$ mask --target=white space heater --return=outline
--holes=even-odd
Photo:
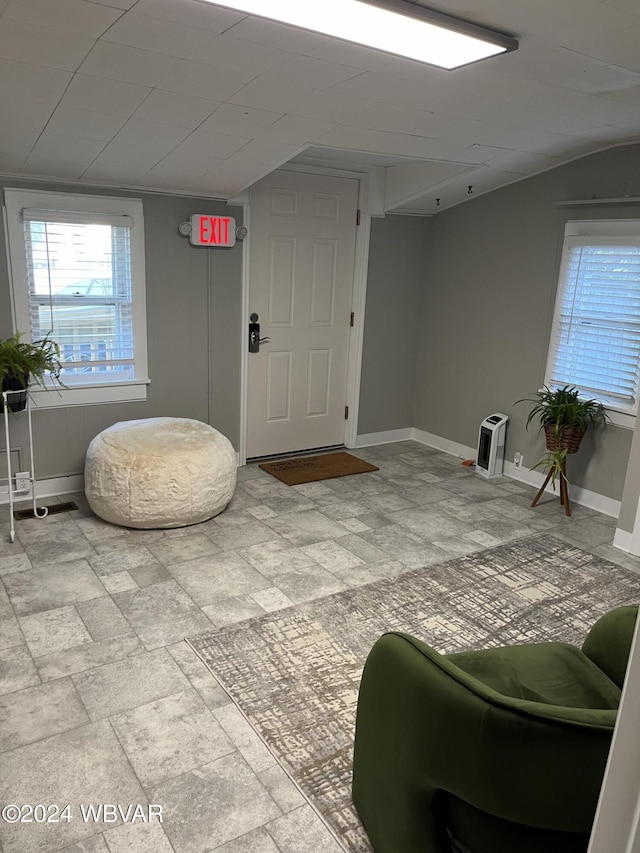
[[[500,413],[495,413],[486,418],[480,425],[476,466],[476,472],[486,478],[502,476],[503,471],[506,428],[508,417]]]

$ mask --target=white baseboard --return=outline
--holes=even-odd
[[[356,438],[356,447],[365,447],[369,446],[410,440],[414,437],[412,428],[399,429],[381,432],[359,435]]]
[[[84,477],[82,474],[59,477],[39,480],[36,484],[36,498],[44,498],[77,492],[82,492],[84,489]],[[3,485],[0,489],[0,504],[7,504],[9,500],[8,487]],[[29,500],[31,496],[29,492],[14,493],[14,502]]]
[[[595,492],[577,486],[569,482],[569,497],[571,501],[597,511],[614,518],[619,518],[621,502]],[[506,461],[504,467],[504,475],[510,478],[535,487],[539,489],[543,484],[545,477],[542,473],[525,468],[516,468],[513,463]],[[558,495],[559,493],[549,485],[545,491],[549,493]]]
[[[401,441],[413,440],[462,459],[475,459],[477,449],[416,428],[404,429],[358,436],[357,447]],[[571,501],[595,510],[611,517],[618,518],[621,506],[621,502],[569,483],[569,495]],[[516,469],[512,462],[505,462],[503,475],[539,489],[546,478],[542,473],[525,468]],[[557,494],[549,485],[545,492]],[[618,532],[624,535],[624,530]],[[625,550],[629,550],[620,545]]]
[[[414,440],[433,448],[445,452],[462,459],[476,459],[477,448],[473,448],[413,427],[411,436]]]
[[[633,534],[627,531],[617,528],[613,540],[613,546],[625,552],[630,553],[633,535]]]

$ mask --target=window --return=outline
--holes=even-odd
[[[585,396],[597,398],[607,406],[615,424],[633,426],[633,416],[637,415],[640,383],[640,220],[610,220],[603,221],[568,222],[566,228],[545,382],[550,388],[574,384]]]
[[[60,394],[34,389],[31,394],[39,408],[146,399],[147,374],[143,211],[141,200],[109,197],[5,189],[5,197],[11,278],[14,327],[28,339],[37,340],[48,335],[60,345],[61,377],[66,387]]]

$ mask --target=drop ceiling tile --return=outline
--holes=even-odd
[[[312,87],[316,89],[327,89],[345,81],[363,74],[362,70],[354,67],[350,67],[307,57],[298,56],[288,61],[269,72],[265,77],[272,85],[285,85],[293,81],[298,85]]]
[[[521,149],[536,154],[549,154],[568,160],[582,155],[588,149],[593,150],[592,143],[585,139],[575,136],[563,134],[548,134],[533,140]]]
[[[178,186],[186,181],[190,183],[202,177],[225,161],[205,156],[186,156],[183,152],[175,151],[164,158],[144,175],[145,184],[148,180],[156,186]]]
[[[128,145],[122,145],[111,142],[106,147],[84,172],[82,177],[88,180],[99,180],[120,183],[134,183],[138,180],[151,168],[162,159],[162,153],[148,148],[138,148]]]
[[[640,56],[637,49],[623,56],[616,60],[616,64],[623,66],[632,70],[640,72]]]
[[[197,28],[206,29],[219,33],[223,32],[245,18],[245,14],[210,4],[195,2],[191,0],[138,0],[135,10],[136,14],[144,15]]]
[[[209,30],[199,29],[131,12],[115,24],[103,38],[107,41],[198,62],[252,72],[254,77],[290,59],[292,54],[225,36],[221,36]]]
[[[192,178],[185,176],[172,176],[168,174],[166,176],[161,173],[150,170],[138,179],[137,178],[136,183],[146,188],[150,187],[156,190],[171,193],[183,194],[188,193],[200,196],[205,195],[211,195],[206,191],[202,190],[202,176]]]
[[[397,78],[424,86],[438,86],[451,83],[450,72],[392,54],[334,39],[329,39],[306,54],[310,57],[383,75]],[[454,75],[458,75],[462,69],[457,69]],[[474,70],[479,67],[474,65]]]
[[[59,106],[52,115],[47,126],[47,132],[69,136],[74,138],[100,140],[106,142],[110,141],[120,129],[126,120],[125,116],[119,116]]]
[[[353,125],[378,130],[434,137],[442,130],[443,122],[442,117],[432,112],[385,103],[375,105],[352,120]]]
[[[493,168],[489,165],[481,167],[481,171],[477,172],[474,176],[473,189],[473,195],[478,195],[491,190],[514,183],[522,178],[522,175],[506,170],[501,170]]]
[[[530,152],[516,151],[506,151],[493,158],[485,164],[492,168],[495,168],[524,175],[542,171],[560,165],[563,161],[561,157],[556,157],[545,154],[531,154]]]
[[[200,127],[188,136],[176,149],[176,154],[183,153],[188,156],[206,156],[223,160],[230,157],[249,143],[250,139],[231,135],[218,134]]]
[[[73,76],[71,71],[65,71],[9,60],[0,60],[0,94],[37,101],[44,103],[57,104]]]
[[[627,131],[621,130],[620,128],[604,125],[599,127],[590,129],[586,135],[589,140],[601,142],[600,149],[607,145],[613,145],[629,141],[638,141],[638,132],[637,128]]]
[[[638,56],[638,42],[640,38],[640,24],[636,17],[634,25],[615,28],[610,24],[596,32],[591,28],[583,33],[572,33],[563,46],[603,61],[625,65],[624,61],[628,56]]]
[[[634,105],[635,106],[640,105],[640,85],[606,93],[606,98],[621,103]]]
[[[127,117],[131,116],[152,90],[148,87],[79,73],[74,76],[61,101],[61,106]]]
[[[326,166],[339,162],[341,168],[346,168],[360,170],[367,167],[378,167],[383,168],[390,166],[424,163],[424,159],[420,159],[401,155],[382,154],[375,152],[367,152],[358,150],[327,148],[320,145],[313,144],[306,147],[302,153],[294,158],[293,162],[306,164],[313,163]]]
[[[505,112],[505,101],[515,106],[510,109],[522,107],[581,118],[585,120],[614,123],[619,119],[626,119],[629,115],[629,109],[597,94],[587,94],[574,89],[557,86],[544,82],[521,80],[513,77],[502,81],[499,87],[501,97],[491,105],[493,119],[498,118],[498,111]],[[640,121],[640,113],[632,115]]]
[[[571,41],[572,35],[607,27],[614,29],[633,25],[636,21],[633,16],[611,6],[605,5],[599,0],[583,0],[559,3],[554,0],[538,0],[534,3],[514,3],[510,0],[503,0],[492,11],[492,21],[485,23],[500,30],[524,33],[523,42],[527,43],[526,34],[531,33],[540,37],[546,37],[547,42],[562,44],[566,40]],[[455,10],[448,8],[449,14],[456,14]],[[469,18],[468,11],[462,15]],[[478,17],[477,12],[474,17],[477,22]]]
[[[157,84],[157,88],[173,92],[189,94],[200,97],[223,101],[247,84],[255,75],[248,71],[227,68],[184,60],[178,60],[172,71]]]
[[[272,170],[263,164],[241,163],[235,163],[227,162],[202,178],[202,190],[214,193],[218,193],[223,196],[232,196],[258,181]]]
[[[54,3],[49,0],[11,0],[3,13],[4,18],[41,27],[98,38],[122,15],[122,10],[87,3],[82,0],[58,0]]]
[[[383,74],[388,73],[390,68],[405,70],[410,61],[363,46],[336,39],[326,39],[322,44],[308,51],[306,55],[331,63],[336,63]]]
[[[319,92],[292,111],[296,115],[316,119],[337,122],[346,122],[351,121],[357,116],[374,106],[377,102],[373,100],[346,95],[330,90],[323,92]]]
[[[134,118],[154,122],[161,122],[191,129],[197,128],[221,103],[217,101],[155,89],[149,95],[134,114]]]
[[[176,60],[171,57],[158,53],[128,47],[99,40],[95,45],[82,64],[79,69],[82,73],[147,86],[154,86],[170,73],[175,66]]]
[[[4,96],[0,94],[0,126],[20,131],[41,132],[45,127],[55,107],[51,104],[28,101],[18,98]]]
[[[62,32],[9,20],[3,17],[0,21],[0,56],[6,60],[13,60],[70,71],[76,70],[94,43],[94,39],[86,36]]]
[[[640,8],[638,7],[637,0],[603,0],[606,6],[610,6],[619,10],[635,16],[640,17]]]
[[[273,168],[288,160],[300,151],[301,146],[264,140],[252,140],[230,159],[233,164],[249,162],[254,163],[273,164]]]
[[[21,166],[29,155],[38,138],[39,134],[34,131],[14,130],[11,128],[4,127],[0,129],[0,164],[4,163],[6,157],[10,156],[17,159],[22,158]]]
[[[0,148],[0,171],[4,173],[20,173],[29,151],[24,151],[16,153],[3,152]]]
[[[327,40],[322,35],[260,18],[247,16],[241,22],[234,25],[227,33],[232,37],[260,44],[280,50],[303,54],[323,44]],[[147,0],[147,2],[154,2],[154,0]]]
[[[508,115],[509,121],[521,129],[542,132],[551,132],[569,134],[579,134],[599,124],[604,123],[596,119],[582,118],[578,116],[563,114],[537,109],[521,108],[514,104]]]
[[[282,113],[224,103],[203,123],[202,130],[250,138],[271,125],[282,117]]]
[[[548,135],[548,131],[541,129],[525,129],[519,126],[516,119],[513,124],[493,122],[489,123],[461,120],[447,128],[447,132],[438,137],[432,144],[432,149],[438,145],[445,154],[448,148],[458,147],[462,144],[470,145],[477,144],[520,150],[525,150],[528,144],[534,143]]]
[[[209,58],[201,60],[213,65],[232,68],[242,72],[250,72],[256,76],[278,66],[292,57],[291,53],[224,35],[217,38],[210,52]]]
[[[55,134],[43,133],[39,138],[21,170],[28,174],[78,178],[100,152],[104,146],[104,142],[93,140],[76,139]]]
[[[189,133],[189,129],[155,122],[142,121],[137,119],[129,119],[114,138],[113,143],[120,145],[125,145],[140,148],[148,148],[154,151],[161,152],[163,156],[176,147]]]
[[[599,96],[595,96],[589,99],[589,103],[584,104],[580,114],[583,118],[600,123],[609,123],[613,125],[627,126],[631,123],[640,128],[640,108],[637,104],[623,103]]]
[[[123,10],[127,10],[133,7],[138,0],[87,0],[87,1],[95,4],[109,6]]]
[[[481,165],[506,152],[512,150],[495,146],[474,144],[459,151],[452,151],[452,156],[461,161],[467,163]]]
[[[596,67],[584,71],[580,74],[569,78],[566,83],[572,88],[588,94],[596,94],[607,98],[613,93],[626,90],[640,85],[640,73],[617,65],[611,64],[598,63]]]
[[[493,134],[487,129],[476,128],[470,131],[466,128],[461,128],[460,132],[454,132],[433,140],[428,145],[427,152],[431,159],[474,163],[483,158],[483,151],[492,149],[505,150],[526,150],[534,145],[547,134],[541,133],[527,133],[511,128],[504,128]],[[481,131],[485,129],[486,139]],[[479,150],[479,155],[476,151],[476,145]]]
[[[432,95],[430,89],[421,85],[404,81],[399,78],[369,72],[365,73],[338,84],[333,87],[332,91],[348,96],[398,104],[411,107],[430,109]]]
[[[149,50],[174,57],[190,58],[196,61],[203,61],[203,55],[209,55],[217,37],[215,33],[163,19],[139,14],[135,11],[129,13],[111,28],[105,37],[105,41],[143,50]]]
[[[344,125],[340,125],[319,139],[317,143],[325,146],[343,148],[360,149],[385,153],[428,158],[430,140],[415,136],[397,133],[389,133]]]
[[[286,115],[257,135],[260,139],[294,144],[299,145],[316,140],[328,132],[336,126],[336,122],[329,122],[292,115]]]
[[[293,109],[309,99],[313,94],[314,90],[309,87],[303,87],[295,85],[274,84],[266,79],[267,75],[260,76],[228,98],[229,102],[243,106],[256,107],[281,113],[285,113]]]

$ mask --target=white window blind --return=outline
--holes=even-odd
[[[632,414],[637,413],[640,372],[640,237],[628,236],[617,237],[606,234],[602,236],[565,236],[545,385],[552,387],[574,385],[587,396],[596,398],[612,409]]]
[[[144,304],[144,252],[141,204],[138,200],[5,190],[16,329],[34,340],[50,336],[60,347],[61,379],[69,390],[61,394],[73,404],[145,398],[147,392],[117,390],[146,383],[146,342]]]
[[[130,217],[114,217],[114,224],[86,215],[24,210],[23,215],[30,301],[31,334],[35,340],[49,335],[59,344],[63,383],[69,385],[96,382],[130,381],[134,378],[134,340],[131,308]]]

